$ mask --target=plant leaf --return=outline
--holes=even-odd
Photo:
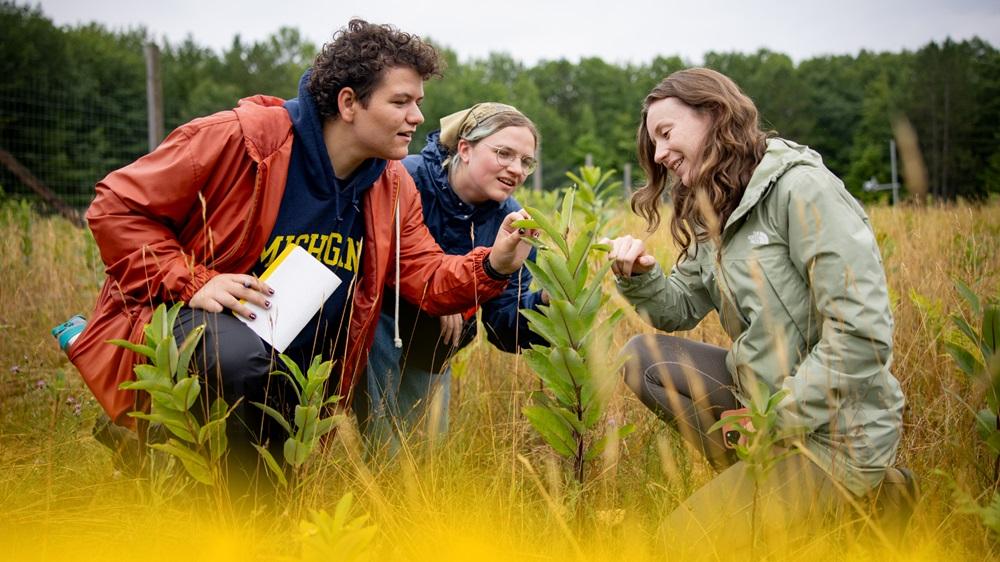
[[[121,347],[140,355],[144,356],[151,360],[155,359],[156,355],[154,349],[146,345],[136,344],[127,340],[121,339],[112,339],[105,342],[107,343]]]
[[[555,451],[562,456],[569,457],[575,456],[575,441],[572,435],[572,428],[557,414],[545,406],[537,405],[530,405],[522,408],[522,411],[534,428]]]
[[[156,444],[150,445],[150,447],[167,453],[179,459],[182,463],[188,473],[196,480],[202,483],[210,486],[214,484],[211,470],[205,459],[189,449],[179,442],[173,439],[169,439],[167,443]]]
[[[257,402],[250,402],[254,405],[259,408],[278,423],[284,429],[286,433],[291,434],[293,433],[290,425],[283,415],[273,408],[264,404]]]
[[[287,487],[287,480],[281,467],[271,454],[265,447],[255,444],[252,445],[258,452],[264,461],[271,474],[277,477],[279,484],[283,487]]]

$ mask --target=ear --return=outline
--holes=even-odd
[[[353,122],[359,105],[359,101],[353,88],[345,87],[339,91],[337,98],[338,104],[338,114],[339,118],[348,123]]]
[[[457,156],[462,160],[463,164],[468,164],[469,160],[471,156],[471,152],[474,147],[470,142],[465,139],[460,139],[457,146]]]

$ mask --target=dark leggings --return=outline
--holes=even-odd
[[[715,346],[661,334],[635,336],[629,341],[622,353],[626,358],[624,375],[627,385],[649,409],[677,429],[686,440],[696,446],[717,469],[722,469],[732,464],[735,460],[732,450],[725,448],[720,431],[709,434],[707,430],[718,420],[723,411],[740,407],[733,392],[733,381],[725,365],[726,350]]]
[[[279,425],[266,416],[252,402],[264,403],[283,413],[289,421],[289,402],[284,398],[292,396],[292,390],[287,387],[284,377],[270,375],[272,364],[272,350],[248,327],[229,312],[213,313],[183,307],[173,330],[179,346],[190,331],[200,324],[206,325],[203,340],[193,356],[190,367],[191,371],[199,374],[203,385],[201,413],[219,396],[225,399],[229,407],[235,406],[227,421],[229,479],[249,480],[257,470],[259,455],[253,445],[265,443],[277,460],[281,461],[281,452],[286,435]]]
[[[733,382],[725,365],[726,349],[670,336],[657,334],[635,336],[624,348],[626,382],[645,405],[678,430],[683,438],[700,449],[720,474],[689,497],[665,518],[663,530],[670,547],[681,558],[705,557],[706,548],[723,548],[742,559],[754,537],[767,536],[773,547],[809,531],[805,521],[816,521],[841,506],[843,497],[826,473],[802,454],[779,458],[765,477],[757,476],[745,462],[738,462],[731,450],[724,447],[721,431],[706,433],[725,410],[739,408],[733,389]]]

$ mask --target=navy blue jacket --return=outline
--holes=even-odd
[[[425,223],[436,241],[447,254],[461,255],[478,246],[493,246],[498,230],[506,215],[522,208],[512,196],[502,203],[490,201],[477,206],[471,206],[463,202],[452,189],[442,162],[448,153],[438,144],[439,130],[428,134],[426,145],[420,154],[407,156],[402,162],[414,180],[421,196]],[[483,321],[489,341],[502,351],[513,352],[534,343],[545,344],[544,340],[529,330],[526,319],[518,312],[522,308],[536,309],[542,303],[540,291],[532,292],[528,289],[532,278],[526,267],[522,267],[511,279],[505,291],[497,297],[481,304]],[[401,302],[400,319],[400,332],[407,355],[405,364],[438,372],[445,355],[437,344],[440,333],[440,321],[421,312],[413,304]],[[467,345],[475,335],[475,318],[467,320],[460,347]],[[391,308],[384,307],[382,311],[392,314]],[[528,259],[535,260],[534,248]]]

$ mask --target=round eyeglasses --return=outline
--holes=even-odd
[[[519,154],[511,148],[503,146],[497,146],[485,144],[496,153],[497,161],[500,166],[507,167],[511,165],[517,157],[519,159],[522,169],[526,175],[533,173],[537,169],[538,161],[533,157]]]

